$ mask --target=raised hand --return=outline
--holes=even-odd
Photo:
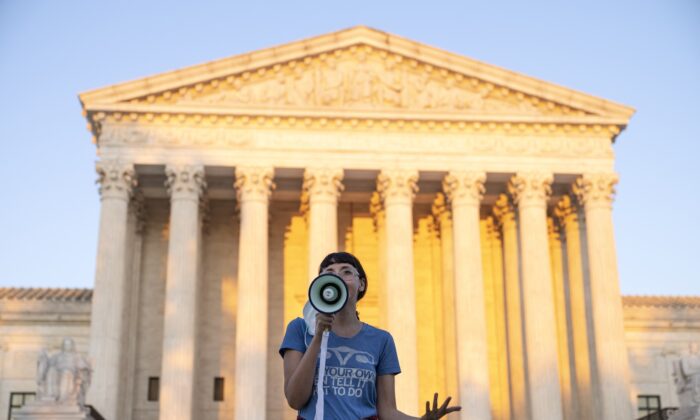
[[[438,407],[438,393],[435,393],[434,396],[432,409],[431,409],[429,401],[426,401],[426,412],[421,418],[421,420],[436,420],[441,418],[452,412],[458,411],[462,410],[460,406],[449,407],[449,403],[452,397],[447,397],[443,404]]]

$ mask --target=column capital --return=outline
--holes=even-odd
[[[307,199],[316,200],[328,200],[336,202],[344,188],[342,183],[344,172],[342,168],[306,168],[304,172],[303,185],[303,192],[307,195]]]
[[[307,217],[311,202],[323,202],[335,204],[344,188],[342,182],[344,172],[342,168],[306,168],[304,172],[300,208],[300,212]]]
[[[483,197],[485,190],[484,184],[486,179],[486,172],[478,171],[450,171],[443,180],[443,189],[452,206],[466,204],[478,205]]]
[[[507,222],[511,221],[515,221],[515,210],[512,202],[506,194],[500,194],[497,199],[492,208],[492,212],[495,220],[498,226],[503,226]]]
[[[553,174],[544,172],[524,172],[518,173],[512,177],[508,185],[508,189],[513,198],[516,205],[520,207],[527,206],[546,206],[546,202],[551,193],[551,184],[553,181]]]
[[[275,184],[273,180],[274,174],[274,168],[270,167],[237,167],[235,173],[235,181],[234,186],[236,190],[237,198],[239,203],[247,201],[259,201],[268,202],[272,192],[275,188]]]
[[[431,212],[434,218],[438,223],[445,218],[450,221],[452,215],[447,202],[447,198],[445,194],[439,191],[436,195],[431,207]]]
[[[548,234],[550,238],[557,240],[561,240],[561,235],[560,226],[555,220],[553,217],[548,217],[547,220],[547,224]]]
[[[566,194],[559,200],[553,210],[553,215],[558,219],[558,223],[562,226],[566,226],[567,224],[578,220],[578,214],[576,206],[572,199],[570,195]]]
[[[572,188],[573,192],[576,196],[580,204],[586,208],[597,207],[611,208],[615,193],[615,186],[619,179],[617,174],[613,173],[592,173],[585,174],[576,180]]]
[[[417,170],[401,169],[396,169],[386,170],[381,171],[377,179],[377,190],[381,199],[385,204],[387,200],[399,200],[408,202],[412,202],[418,190],[417,182],[419,176]]]
[[[130,203],[130,207],[135,219],[135,230],[137,234],[141,234],[145,231],[146,225],[147,216],[148,216],[144,195],[140,190],[136,190]]]
[[[452,213],[449,208],[445,194],[439,191],[436,196],[431,207],[431,212],[438,237],[441,237],[441,230],[447,228],[451,228],[452,224]]]
[[[172,200],[184,199],[195,200],[199,200],[206,188],[206,183],[204,173],[204,169],[202,165],[167,165],[165,171],[167,179],[165,185]]]
[[[96,171],[98,175],[97,183],[100,185],[99,192],[102,199],[107,198],[114,198],[128,200],[132,195],[137,184],[137,180],[133,164],[123,162],[117,159],[101,160],[96,163]]]
[[[385,212],[383,204],[379,193],[376,191],[372,193],[369,205],[369,210],[373,220],[375,231],[379,232],[384,226],[384,218]]]

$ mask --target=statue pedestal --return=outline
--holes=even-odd
[[[93,420],[86,409],[82,409],[77,403],[71,404],[63,404],[52,402],[47,402],[35,401],[24,406],[12,414],[12,420]]]

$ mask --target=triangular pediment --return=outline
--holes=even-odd
[[[99,110],[149,110],[163,112],[215,110],[219,113],[240,110],[294,114],[300,112],[369,113],[378,112],[384,115],[398,113],[437,115],[470,115],[524,118],[530,117],[603,118],[625,123],[634,111],[630,108],[492,66],[365,27],[358,27],[344,31],[209,63],[85,93],[80,98],[88,112]]]

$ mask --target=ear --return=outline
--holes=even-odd
[[[362,279],[361,280],[361,284],[358,290],[359,292],[365,291],[366,287],[366,280]]]

